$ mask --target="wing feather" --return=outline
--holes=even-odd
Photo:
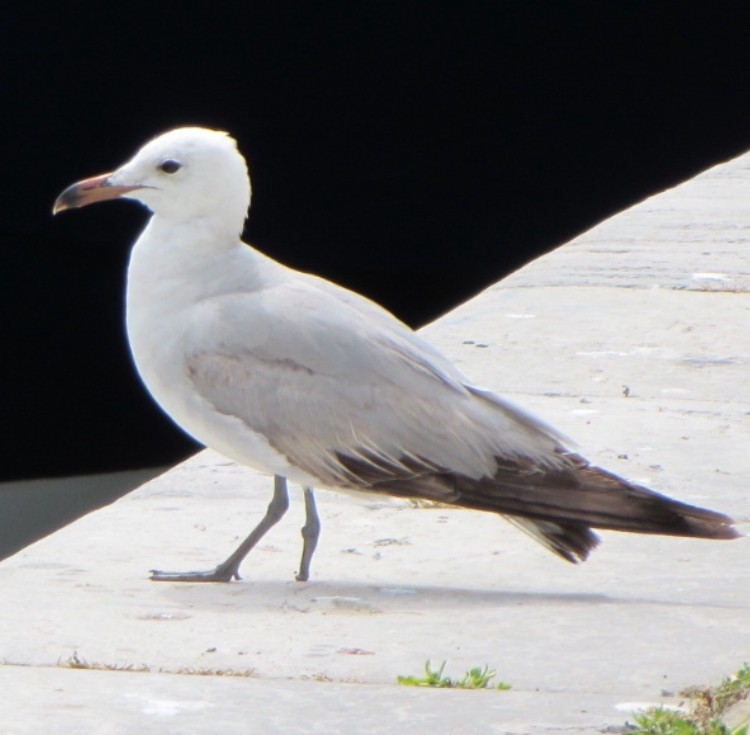
[[[252,430],[261,434],[294,465],[329,487],[361,487],[368,482],[341,458],[387,467],[395,474],[409,475],[420,462],[425,471],[439,466],[468,477],[492,477],[498,456],[533,458],[543,464],[553,457],[559,440],[546,427],[492,395],[470,387],[462,374],[443,356],[402,323],[360,297],[339,298],[335,290],[297,279],[257,293],[222,296],[213,300],[196,315],[187,344],[200,344],[200,349],[186,349],[187,372],[197,391],[219,412],[239,418]]]

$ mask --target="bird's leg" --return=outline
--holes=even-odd
[[[303,541],[303,548],[299,571],[296,577],[296,581],[307,581],[309,578],[309,572],[311,560],[319,538],[321,526],[317,510],[312,487],[306,487],[304,490],[304,496],[306,516],[305,524],[301,530]]]
[[[286,478],[276,475],[274,479],[274,494],[264,517],[248,536],[228,558],[213,570],[186,572],[167,572],[155,570],[151,570],[151,579],[155,581],[214,582],[228,582],[234,579],[241,579],[238,568],[244,559],[271,527],[275,525],[285,514],[289,506]]]

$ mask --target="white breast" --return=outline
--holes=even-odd
[[[271,474],[278,474],[305,485],[319,484],[316,480],[290,465],[286,457],[272,448],[265,437],[253,431],[239,418],[220,412],[197,393],[187,371],[186,358],[191,349],[188,335],[195,313],[209,303],[212,297],[230,291],[236,285],[226,280],[229,273],[245,291],[255,278],[261,279],[265,275],[252,273],[253,269],[264,268],[268,260],[260,256],[254,263],[254,253],[240,243],[219,252],[214,244],[203,251],[192,230],[192,237],[180,238],[178,233],[171,232],[168,238],[161,236],[153,219],[133,248],[129,265],[126,304],[126,324],[131,353],[140,376],[152,396],[164,411],[185,431],[200,442],[234,460]]]

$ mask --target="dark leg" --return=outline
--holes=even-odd
[[[296,581],[307,581],[309,578],[309,570],[312,557],[316,547],[320,533],[321,526],[317,511],[315,500],[312,488],[306,487],[304,491],[306,518],[305,524],[301,530],[303,539],[303,548],[299,571],[296,577]]]
[[[233,578],[240,580],[239,567],[242,561],[269,529],[275,525],[287,511],[289,504],[286,479],[280,476],[274,476],[274,493],[265,515],[258,525],[230,556],[213,570],[188,572],[182,573],[151,570],[151,579],[155,581],[214,582],[230,582]]]

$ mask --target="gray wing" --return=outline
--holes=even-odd
[[[450,501],[454,492],[438,481],[425,488],[421,478],[454,472],[468,478],[493,477],[500,457],[513,466],[535,467],[533,471],[560,466],[563,447],[555,432],[493,395],[469,386],[458,370],[442,355],[411,330],[372,302],[312,277],[298,276],[257,292],[225,295],[200,304],[194,312],[186,341],[186,364],[194,388],[219,412],[237,417],[265,438],[295,466],[319,480],[322,486],[361,488],[378,484],[385,479],[402,478],[406,494],[429,496]]]

